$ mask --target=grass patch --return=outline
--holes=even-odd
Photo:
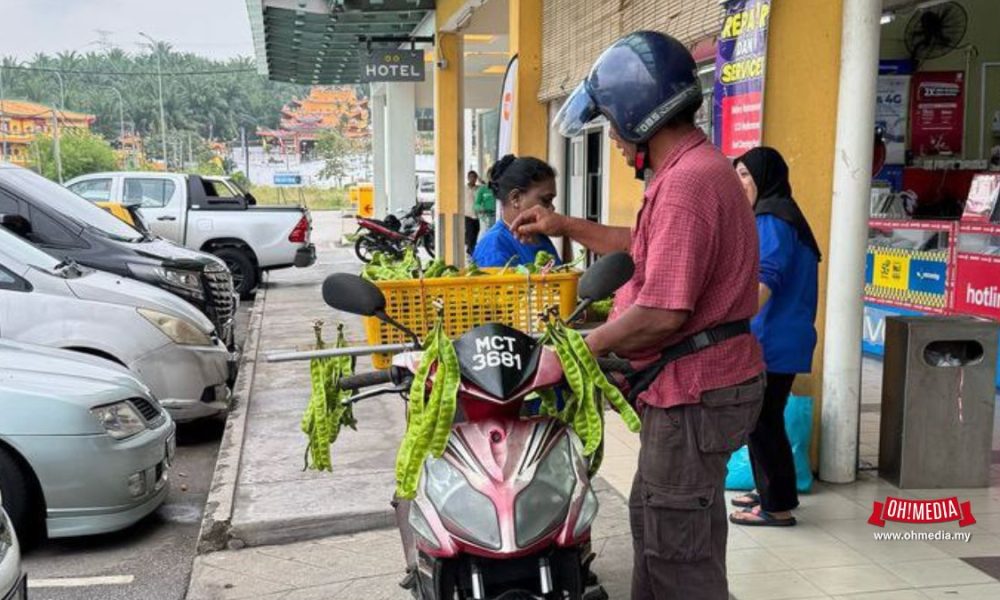
[[[349,206],[348,195],[345,189],[305,187],[299,188],[281,188],[270,186],[252,186],[250,191],[261,205],[298,205],[304,203],[311,210],[340,210]]]

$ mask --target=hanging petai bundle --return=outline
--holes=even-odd
[[[313,359],[310,362],[311,395],[310,400],[302,419],[301,428],[308,438],[308,444],[305,454],[305,468],[332,471],[330,446],[338,437],[341,427],[345,425],[356,430],[356,421],[353,414],[353,405],[349,403],[351,392],[338,389],[341,377],[353,374],[354,358],[347,356]],[[323,349],[325,345],[322,338],[322,322],[318,320],[314,327],[317,349]],[[347,346],[343,330],[343,324],[339,324],[336,348]]]
[[[634,433],[640,431],[640,417],[626,400],[619,389],[610,382],[602,371],[580,332],[569,328],[558,318],[548,319],[543,343],[552,347],[560,360],[564,375],[571,392],[567,397],[562,411],[557,410],[554,393],[550,389],[540,393],[542,414],[556,417],[574,430],[583,443],[585,456],[592,456],[590,470],[592,474],[596,472],[600,463],[604,425],[604,400],[608,401],[620,415],[628,428]]]
[[[440,458],[446,447],[457,406],[457,395],[460,379],[458,358],[452,342],[444,332],[442,324],[439,320],[426,338],[420,364],[415,374],[409,393],[406,430],[398,452],[395,471],[397,484],[396,494],[399,498],[410,499],[415,497],[423,464],[428,455]],[[428,382],[433,368],[433,379],[428,395]]]

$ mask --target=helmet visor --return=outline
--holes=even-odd
[[[585,83],[581,83],[568,98],[556,115],[554,125],[560,135],[569,138],[579,135],[586,124],[590,122],[600,114],[597,106],[587,89]]]

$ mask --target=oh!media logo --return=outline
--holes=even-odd
[[[878,527],[884,527],[887,521],[914,524],[926,524],[952,522],[957,522],[961,528],[975,524],[976,520],[972,514],[970,501],[960,502],[957,497],[927,500],[915,500],[898,498],[887,496],[884,502],[874,501],[872,513],[868,520],[869,524]]]

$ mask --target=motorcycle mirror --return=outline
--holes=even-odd
[[[593,302],[605,299],[633,277],[635,266],[629,254],[625,252],[616,252],[602,257],[589,267],[581,277],[578,287],[578,297],[585,301]]]
[[[416,348],[420,347],[419,337],[412,331],[385,313],[386,299],[377,286],[359,276],[347,273],[335,273],[328,276],[324,281],[322,288],[323,299],[332,308],[356,315],[374,317],[392,326],[410,337]]]
[[[347,273],[335,273],[328,276],[323,283],[322,290],[323,299],[331,307],[352,314],[364,316],[377,316],[384,313],[386,302],[384,295],[375,285],[359,276]]]

